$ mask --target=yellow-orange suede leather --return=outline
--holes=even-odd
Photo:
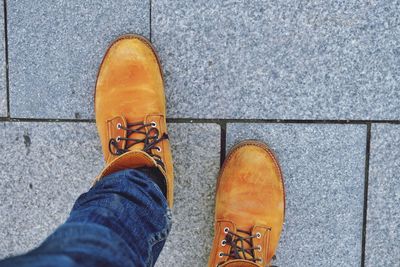
[[[265,144],[257,141],[245,141],[234,147],[228,155],[219,174],[216,199],[215,222],[215,233],[213,245],[209,260],[209,267],[222,266],[265,266],[270,263],[277,247],[284,220],[285,206],[285,197],[283,180],[280,168],[274,156]],[[259,234],[259,238],[252,238],[253,246],[261,249],[254,249],[254,256],[262,261],[253,261],[238,259],[220,254],[230,254],[231,246],[222,244],[226,237],[225,229],[243,236],[237,229],[244,230],[255,236]]]
[[[166,108],[163,78],[158,58],[151,44],[142,37],[134,35],[126,35],[115,41],[108,50],[99,69],[95,94],[95,102],[96,122],[102,145],[106,166],[97,179],[116,171],[128,168],[147,167],[157,167],[166,176],[167,198],[170,208],[173,203],[173,167],[169,139],[164,139],[156,145],[162,150],[152,149],[151,153],[160,157],[165,167],[163,168],[147,153],[143,151],[144,143],[139,143],[129,148],[130,151],[120,155],[114,155],[110,152],[109,143],[111,138],[126,137],[127,132],[120,127],[128,128],[128,123],[142,122],[155,125],[145,127],[145,131],[149,131],[153,127],[158,129],[160,137],[167,132],[166,119]],[[133,133],[129,138],[143,139],[144,135],[140,133]],[[124,148],[130,141],[121,140],[118,144],[118,148]]]

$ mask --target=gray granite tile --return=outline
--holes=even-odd
[[[227,147],[231,147],[235,143],[243,139],[257,139],[264,140],[276,153],[284,174],[287,206],[286,213],[286,221],[277,254],[276,265],[288,267],[295,266],[361,266],[361,253],[363,210],[366,133],[365,125],[303,124],[229,124],[227,130]]]
[[[6,82],[6,70],[5,49],[5,44],[4,23],[4,3],[5,2],[1,1],[0,6],[0,117],[4,117],[7,116],[7,103]]]
[[[0,223],[1,227],[0,236],[0,258],[9,255],[17,254],[33,248],[38,244],[61,223],[65,220],[76,198],[82,193],[89,189],[94,177],[98,174],[103,164],[101,153],[100,144],[94,124],[82,123],[30,123],[6,122],[0,124]]]
[[[152,2],[152,39],[160,53],[166,74],[169,117],[226,118],[318,119],[398,119],[400,115],[400,28],[398,24],[400,9],[399,1],[364,1],[360,0],[340,1],[315,0],[311,1],[265,1],[261,0],[249,1],[240,0],[218,1],[201,0],[197,1],[159,0]]]
[[[400,261],[400,183],[399,179],[400,169],[400,125],[381,125],[377,124],[372,126],[372,130],[369,172],[369,186],[367,220],[366,249],[366,266],[398,266]]]
[[[214,200],[216,180],[220,162],[220,129],[218,125],[212,124],[174,124],[170,131],[172,138],[172,146],[174,158],[176,175],[175,182],[175,202],[173,212],[173,227],[171,233],[161,254],[156,266],[184,266],[203,267],[207,265],[209,255],[211,248],[213,236],[214,212]]]
[[[0,124],[0,202],[0,258],[24,252],[36,246],[61,223],[65,220],[77,196],[89,188],[92,180],[99,172],[103,164],[99,142],[94,124],[80,123],[27,123],[8,122]],[[206,266],[212,239],[215,185],[220,159],[220,127],[215,124],[169,124],[169,131],[171,138],[176,173],[175,190],[174,224],[165,248],[159,260],[158,266],[172,266],[178,258],[181,263],[173,266]]]
[[[149,0],[128,0],[124,1],[102,0],[76,1],[61,0],[51,1],[39,1],[21,0],[21,1],[7,1],[8,15],[8,32],[10,75],[10,112],[13,117],[48,118],[93,118],[93,94],[98,67],[105,52],[111,41],[120,35],[128,33],[136,33],[149,36]]]

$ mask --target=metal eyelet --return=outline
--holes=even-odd
[[[221,241],[221,246],[224,246],[222,247],[226,246],[226,240],[225,239]]]
[[[262,249],[261,245],[258,245],[258,251],[260,251],[261,253]]]
[[[157,128],[157,123],[153,121],[151,123],[151,127],[155,128],[156,126]]]
[[[220,258],[224,257],[223,256],[223,254],[222,256],[223,252],[220,252],[219,255]]]
[[[256,235],[256,236],[259,240],[261,237],[261,233],[257,232]]]
[[[261,264],[263,261],[263,259],[261,257],[259,261]]]
[[[156,146],[155,149],[159,152],[163,151],[162,150],[161,147]]]
[[[121,129],[122,128],[122,124],[121,123],[117,123],[117,127],[116,125],[117,129]]]
[[[228,233],[229,232],[229,228],[227,227],[224,228],[224,233]]]
[[[117,136],[115,140],[117,141],[115,142],[120,142],[121,141],[121,137],[119,136]]]

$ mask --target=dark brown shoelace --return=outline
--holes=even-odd
[[[228,230],[224,240],[225,240],[225,244],[231,247],[229,254],[223,253],[219,254],[222,256],[227,256],[231,259],[242,259],[254,262],[255,263],[261,263],[263,259],[255,257],[255,250],[261,249],[258,246],[254,247],[253,243],[253,239],[258,237],[257,234],[252,236],[251,232],[246,231],[238,229],[236,231],[242,233],[248,236],[241,236]],[[245,242],[249,246],[247,249],[245,246]],[[277,266],[269,266],[272,267],[279,267]],[[276,259],[275,255],[273,258]]]
[[[163,140],[168,139],[168,135],[165,133],[159,138],[159,130],[156,128],[154,123],[134,122],[136,123],[127,123],[127,127],[119,126],[119,128],[126,131],[126,137],[117,137],[118,139],[111,138],[109,142],[109,151],[114,155],[121,155],[129,151],[129,148],[140,143],[144,143],[144,147],[142,150],[147,153],[156,160],[156,162],[164,168],[165,168],[164,164],[160,156],[152,153],[152,149],[160,149],[157,144]],[[118,142],[124,140],[125,140],[125,148],[118,148]],[[145,136],[142,138],[131,138],[129,137],[136,133]],[[147,127],[152,127],[147,131],[146,129]],[[115,151],[112,148],[114,147]]]
[[[219,254],[222,256],[227,256],[231,259],[242,259],[251,261],[257,263],[263,260],[255,257],[254,251],[260,247],[253,247],[253,238],[257,238],[257,235],[251,235],[251,232],[244,231],[237,228],[237,232],[243,233],[248,236],[241,236],[228,230],[227,235],[226,233],[225,240],[227,246],[228,244],[231,248],[229,254],[223,253]],[[247,249],[245,246],[246,243],[249,247]]]

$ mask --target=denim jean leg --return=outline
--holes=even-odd
[[[43,242],[39,247],[24,255],[10,258],[0,262],[0,266],[127,266],[153,266],[164,244],[171,226],[171,215],[165,198],[159,187],[153,182],[148,171],[129,169],[115,173],[103,178],[86,193],[81,195],[76,202],[67,221]]]

